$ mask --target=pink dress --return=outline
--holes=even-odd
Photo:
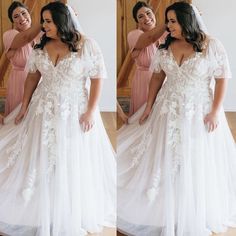
[[[5,106],[5,116],[9,114],[15,107],[21,103],[23,96],[24,87],[24,83],[28,73],[26,66],[27,61],[32,50],[31,44],[30,43],[20,48],[16,49],[14,56],[9,59],[12,66],[12,68],[8,79],[7,86],[7,94]],[[10,48],[13,41],[15,37],[19,32],[15,29],[11,29],[11,30],[6,31],[3,36],[3,41],[5,49],[5,53],[7,53]]]
[[[149,81],[150,81],[152,75],[152,71],[149,69],[152,59],[156,52],[157,48],[155,44],[152,44],[147,47],[141,50],[139,54],[135,59],[136,69],[134,77],[132,80],[131,91],[131,95],[130,110],[129,114],[131,115],[135,113],[147,100],[148,96]],[[134,47],[137,41],[141,34],[145,33],[144,32],[138,29],[131,31],[128,35],[128,43],[131,51]]]

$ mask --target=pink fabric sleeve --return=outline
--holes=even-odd
[[[9,52],[8,51],[11,47],[11,45],[15,37],[19,32],[17,30],[13,29],[6,31],[3,35],[3,40],[4,48],[5,52]]]
[[[145,32],[142,31],[137,29],[135,30],[134,30],[130,32],[129,33],[127,38],[129,46],[129,48],[132,52],[136,44],[138,39],[140,36],[141,35]]]

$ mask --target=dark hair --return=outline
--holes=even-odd
[[[189,3],[183,2],[176,2],[168,7],[165,12],[165,20],[167,24],[168,22],[167,14],[171,9],[175,12],[177,20],[180,25],[182,29],[182,35],[188,43],[192,44],[193,46],[194,51],[198,52],[202,52],[203,48],[203,43],[206,37],[206,35],[200,28],[194,11],[192,7]],[[158,48],[163,48],[168,49],[169,45],[176,39],[169,34],[166,39],[165,44],[159,46],[161,47]]]
[[[137,14],[138,10],[143,7],[146,7],[152,10],[154,9],[150,6],[150,5],[145,2],[141,1],[138,1],[134,6],[132,11],[133,17],[138,24]]]
[[[22,3],[18,1],[13,1],[11,5],[9,6],[8,11],[8,17],[13,24],[13,20],[12,16],[13,12],[17,7],[20,7],[25,8],[29,13],[28,7]]]
[[[78,43],[81,37],[81,36],[78,31],[76,31],[75,27],[72,20],[70,13],[66,5],[63,3],[56,1],[58,2],[52,2],[48,4],[41,9],[41,25],[43,22],[43,12],[47,10],[51,12],[53,22],[56,26],[57,27],[58,35],[63,43],[65,43],[69,46],[69,50],[74,52],[78,52],[77,45]],[[51,40],[51,38],[47,37],[45,33],[41,38],[41,42],[34,47],[35,49],[38,48],[43,49],[47,42]]]

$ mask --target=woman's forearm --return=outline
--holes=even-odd
[[[166,29],[166,25],[158,25],[153,29],[142,34],[140,36],[136,43],[134,48],[137,50],[140,50],[148,46],[153,43],[154,43],[162,36]]]
[[[100,79],[91,79],[90,93],[89,96],[87,112],[92,113],[94,112],[98,103],[100,97],[102,86],[102,80]]]
[[[22,47],[34,40],[39,33],[40,33],[41,29],[41,24],[37,23],[25,31],[23,31],[17,34],[14,39],[11,45],[11,49],[17,49]]]
[[[24,93],[23,97],[22,106],[26,109],[28,106],[31,99],[32,95],[36,88],[41,77],[41,74],[37,71],[36,73],[32,74],[28,74],[27,78],[24,85]]]
[[[224,98],[226,90],[227,84],[227,80],[225,79],[218,79],[216,80],[214,96],[212,107],[212,111],[211,112],[215,114],[217,114],[219,112],[220,108],[222,105]]]
[[[165,79],[165,74],[162,70],[161,72],[157,74],[155,72],[153,75],[150,82],[149,86],[149,90],[147,103],[146,107],[151,108],[161,87]]]

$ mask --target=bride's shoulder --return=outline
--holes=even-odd
[[[97,54],[101,54],[101,50],[100,47],[96,41],[96,40],[85,35],[81,35],[81,37],[78,44],[78,51],[80,55],[81,53],[85,55]]]
[[[207,50],[219,48],[219,47],[222,48],[223,46],[223,45],[220,40],[213,36],[209,35],[207,35],[203,43],[204,46],[203,49]]]

